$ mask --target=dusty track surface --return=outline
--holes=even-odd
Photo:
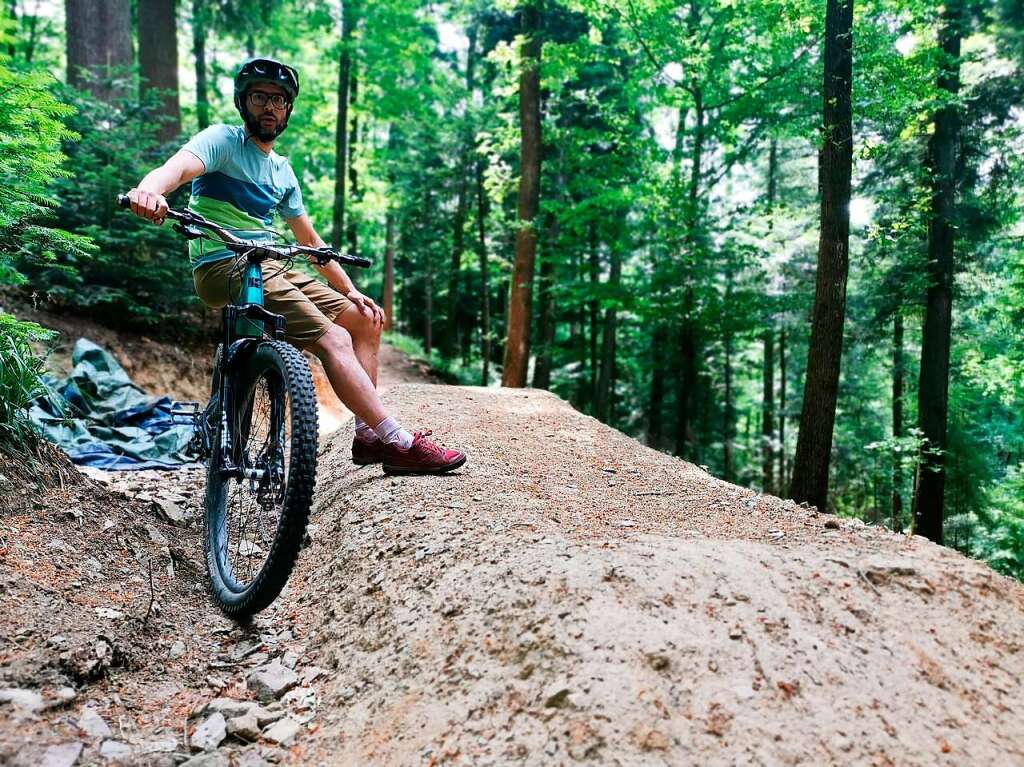
[[[192,765],[621,764],[998,765],[1024,762],[1024,587],[956,554],[929,543],[825,516],[715,480],[695,467],[641,446],[545,393],[400,383],[419,377],[414,366],[382,382],[392,387],[385,398],[408,425],[433,428],[445,443],[467,449],[471,459],[457,474],[437,478],[387,478],[379,469],[349,463],[350,423],[323,442],[312,539],[282,600],[248,627],[222,619],[203,597],[197,514],[201,483],[195,474],[123,475],[111,486],[39,487],[18,476],[6,480],[26,494],[3,517],[0,563],[0,686],[40,695],[0,705],[0,763],[39,764],[52,749],[74,749],[79,763],[177,764],[193,755]],[[255,707],[251,673],[275,661],[294,671],[294,689],[267,698],[263,715],[296,724],[280,744],[270,723],[202,745],[223,697]],[[185,521],[163,521],[160,501],[176,503]]]
[[[447,477],[396,480],[345,465],[342,433],[323,456],[317,540],[301,588],[312,630],[308,648],[331,673],[323,692],[324,724],[311,741],[308,763],[355,764],[809,764],[951,765],[1024,763],[1024,587],[956,554],[927,543],[825,516],[726,484],[688,464],[645,448],[542,392],[407,386],[393,391],[392,404],[470,452],[466,469]]]

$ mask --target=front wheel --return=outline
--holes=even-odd
[[[258,344],[239,365],[228,397],[226,417],[230,447],[224,451],[223,424],[217,426],[209,467],[206,499],[205,552],[213,597],[226,614],[237,617],[249,616],[269,606],[280,593],[293,569],[306,529],[314,493],[318,428],[315,392],[307,362],[295,348],[281,340]]]

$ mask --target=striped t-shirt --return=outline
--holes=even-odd
[[[183,147],[204,162],[205,172],[193,179],[188,208],[245,239],[269,239],[273,212],[278,212],[285,220],[305,213],[296,177],[287,159],[272,152],[266,154],[248,137],[243,126],[211,125],[195,136]],[[232,252],[218,246],[217,242],[206,239],[194,239],[189,242],[189,251],[193,269],[231,256]]]

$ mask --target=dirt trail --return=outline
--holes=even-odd
[[[647,448],[541,392],[403,385],[388,398],[397,410],[431,426],[471,454],[465,470],[446,478],[393,479],[345,464],[345,433],[338,433],[322,459],[317,539],[298,592],[314,629],[308,647],[332,673],[324,688],[325,723],[312,740],[309,763],[352,764],[764,764],[1023,764],[1024,587],[965,557],[930,543],[822,515],[718,481],[697,468]]]
[[[195,472],[121,474],[110,486],[40,490],[14,476],[24,494],[0,519],[0,687],[40,694],[37,707],[0,702],[0,763],[39,764],[63,748],[75,750],[78,764],[297,765],[515,764],[930,765],[1024,763],[1024,586],[930,543],[825,516],[715,480],[696,467],[641,446],[543,392],[422,385],[417,367],[388,350],[384,363],[385,399],[408,425],[428,428],[471,455],[462,471],[440,478],[388,478],[377,468],[350,464],[351,422],[323,440],[312,538],[282,599],[249,626],[237,626],[219,616],[204,597],[198,526],[202,478]],[[265,700],[249,730],[239,730],[239,720],[258,713],[252,673],[270,667],[295,678]],[[227,719],[235,734],[213,732]]]

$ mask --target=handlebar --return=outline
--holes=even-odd
[[[216,235],[230,250],[240,253],[256,251],[256,255],[263,253],[273,256],[288,258],[303,255],[310,257],[322,267],[333,260],[341,264],[360,267],[368,267],[372,264],[369,259],[345,254],[340,254],[328,247],[318,248],[300,245],[275,244],[256,240],[244,240],[234,235],[230,231],[211,222],[201,215],[190,211],[178,211],[168,208],[166,217],[177,222],[176,230],[187,236],[195,237],[204,235],[198,230],[205,229]],[[127,195],[121,193],[117,198],[117,204],[123,208],[131,208],[131,202]]]

